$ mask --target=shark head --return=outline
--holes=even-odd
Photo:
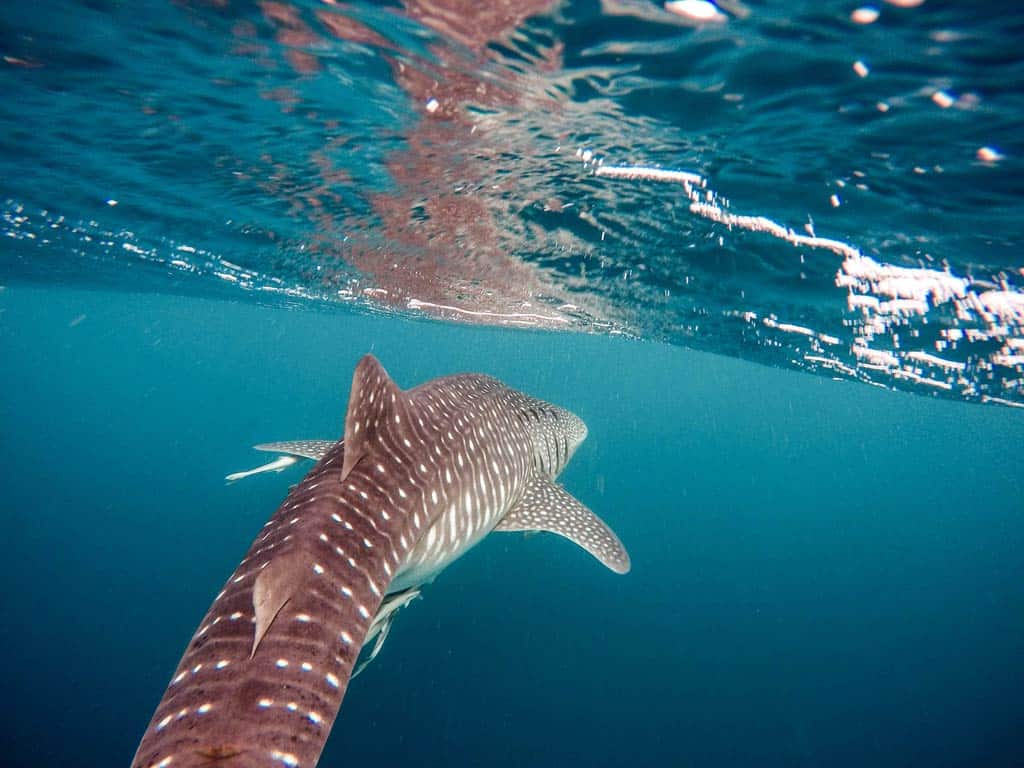
[[[579,446],[586,438],[588,431],[584,421],[568,410],[544,401],[529,397],[519,411],[518,418],[527,428],[533,448],[533,461],[535,470],[553,481],[566,466]]]

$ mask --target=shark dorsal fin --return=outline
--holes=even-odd
[[[255,621],[253,642],[250,658],[254,657],[257,648],[282,608],[302,587],[312,570],[314,560],[312,555],[304,549],[299,549],[276,556],[257,574],[253,588],[252,597]]]
[[[574,542],[616,573],[623,574],[630,570],[630,558],[617,536],[599,517],[557,484],[538,474],[531,480],[522,497],[509,511],[495,527],[495,531],[545,531],[557,534]]]
[[[341,479],[345,479],[352,469],[367,452],[373,441],[391,420],[397,428],[407,428],[409,424],[407,399],[374,356],[367,354],[360,361],[354,373],[350,397],[346,415],[344,438],[345,449]]]

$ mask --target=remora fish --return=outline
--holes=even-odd
[[[493,530],[545,530],[570,538],[619,574],[629,571],[629,558],[614,532],[554,481],[587,434],[583,422],[568,411],[520,393],[485,375],[463,374],[436,379],[407,391],[399,390],[375,358],[367,354],[355,369],[342,440],[332,446],[271,517],[209,610],[192,639],[144,735],[132,763],[133,768],[239,768],[316,766],[367,634],[396,605],[381,607],[389,593],[401,601]]]

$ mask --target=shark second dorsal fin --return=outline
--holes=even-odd
[[[590,510],[565,490],[550,480],[538,475],[531,480],[522,497],[497,524],[494,531],[546,531],[565,537],[587,551],[614,572],[621,574],[627,573],[631,567],[629,555],[614,532]]]
[[[275,556],[257,575],[254,583],[252,595],[255,622],[253,642],[250,658],[254,657],[260,643],[284,605],[300,590],[312,571],[314,560],[310,553],[302,549],[298,549]]]
[[[408,402],[405,396],[374,356],[367,354],[360,361],[355,369],[345,423],[344,442],[345,446],[341,480],[345,479],[353,468],[368,451],[374,440],[391,420],[400,431],[410,426]]]

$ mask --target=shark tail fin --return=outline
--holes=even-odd
[[[354,373],[345,423],[344,440],[345,448],[341,479],[345,479],[352,469],[367,452],[369,447],[388,427],[391,421],[396,427],[407,429],[411,426],[407,396],[393,381],[374,356],[367,354],[360,361]]]

